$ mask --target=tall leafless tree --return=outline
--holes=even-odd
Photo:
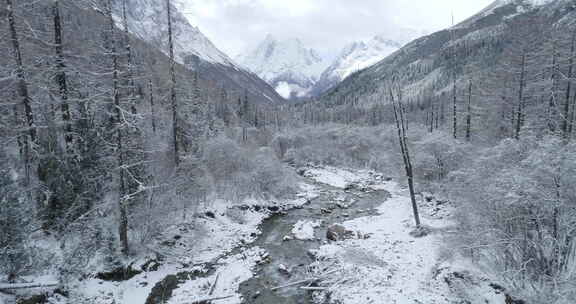
[[[113,120],[115,124],[116,132],[116,139],[118,163],[118,172],[119,191],[118,198],[119,224],[118,231],[122,254],[129,255],[128,230],[128,220],[126,204],[127,195],[126,172],[126,168],[123,137],[122,132],[122,126],[124,121],[120,99],[120,75],[119,56],[117,52],[116,26],[114,20],[112,10],[112,0],[108,0],[106,4],[106,10],[109,26],[109,52],[112,62],[112,94],[114,110],[114,116]]]
[[[19,140],[22,146],[22,151],[25,167],[25,177],[27,185],[30,181],[31,170],[30,165],[31,159],[31,145],[35,145],[37,140],[37,135],[32,106],[32,100],[29,92],[27,79],[21,52],[20,45],[13,4],[12,0],[6,0],[6,9],[10,36],[10,40],[12,45],[12,55],[16,65],[16,71],[18,94],[24,108],[24,114],[27,125],[27,131],[25,136],[21,136]]]
[[[394,116],[399,140],[400,147],[406,173],[410,195],[416,227],[420,227],[421,225],[417,203],[415,195],[414,182],[414,176],[409,149],[407,142],[405,110],[402,101],[402,91],[398,84],[393,81],[390,85],[389,90],[389,94],[393,107]]]
[[[565,99],[564,104],[562,124],[562,129],[565,139],[569,139],[570,135],[570,127],[571,123],[570,120],[571,112],[570,114],[571,100],[570,102],[571,94],[572,82],[574,63],[574,57],[576,54],[576,27],[572,33],[569,57],[568,62],[567,83]]]
[[[172,112],[172,121],[173,143],[173,149],[175,166],[178,167],[180,164],[180,151],[179,144],[180,146],[178,135],[179,131],[178,112],[178,103],[176,91],[176,73],[175,68],[176,64],[175,60],[173,34],[172,22],[171,5],[171,0],[166,0],[167,19],[168,33],[168,42],[170,65],[170,100]]]
[[[72,154],[73,141],[71,115],[70,106],[68,101],[69,97],[65,60],[63,52],[63,36],[62,23],[60,11],[60,0],[54,0],[53,3],[52,9],[54,32],[54,49],[56,57],[56,71],[55,80],[57,85],[60,98],[60,102],[61,114],[64,125],[64,138],[67,152]]]

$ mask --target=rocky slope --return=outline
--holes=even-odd
[[[263,103],[279,103],[284,100],[266,83],[253,74],[242,68],[224,53],[217,48],[198,28],[191,25],[187,19],[180,11],[177,6],[173,4],[172,11],[174,43],[176,60],[191,69],[195,68],[197,62],[194,58],[200,58],[199,66],[202,74],[216,85],[238,94],[243,94],[246,89],[250,98],[255,101]],[[128,27],[130,32],[140,39],[147,42],[164,53],[168,55],[168,35],[165,2],[154,0],[126,0],[127,7]],[[121,21],[122,11],[121,3],[119,1],[116,5],[116,17],[118,26],[122,27]]]
[[[449,29],[443,30],[415,40],[373,66],[352,75],[322,96],[324,102],[335,105],[341,105],[347,100],[379,100],[385,90],[386,82],[393,75],[397,75],[403,83],[406,98],[416,98],[420,95],[431,91],[438,96],[451,90],[452,72],[455,71],[458,81],[469,78],[498,63],[503,57],[503,51],[519,34],[519,27],[511,25],[516,17],[526,14],[531,14],[546,21],[543,25],[562,26],[573,21],[576,14],[573,1],[563,0],[498,0],[476,15]]]

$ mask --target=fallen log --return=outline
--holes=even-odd
[[[235,296],[233,295],[227,295],[229,296],[224,296],[208,298],[203,299],[194,301],[188,304],[207,304],[211,302],[211,301],[215,301],[227,299]]]
[[[327,287],[300,287],[300,289],[310,291],[321,291],[328,290],[331,288]]]
[[[215,290],[216,286],[218,282],[219,276],[220,278],[220,273],[218,273],[216,277],[214,282],[211,287],[208,295],[211,296],[212,296]]]
[[[55,287],[60,286],[58,282],[52,282],[48,283],[20,283],[4,284],[0,284],[0,290],[10,290],[18,289],[39,288]]]
[[[275,287],[270,290],[273,291],[280,289],[297,285],[320,280],[320,278],[311,278],[307,279],[294,282],[288,284]]]
[[[323,279],[327,276],[338,271],[340,271],[340,269],[336,269],[325,273],[320,276],[306,279],[290,283],[272,288],[271,291],[273,291],[284,288],[293,286],[310,282],[314,282],[319,281]]]

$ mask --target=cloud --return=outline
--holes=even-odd
[[[314,48],[325,54],[336,54],[346,44],[353,41],[367,39],[377,34],[392,34],[402,28],[408,28],[432,32],[450,26],[453,11],[457,22],[463,20],[489,5],[493,0],[374,0],[179,0],[192,24],[197,26],[221,49],[230,55],[235,56],[254,46],[270,33],[279,38],[300,38],[306,45]]]

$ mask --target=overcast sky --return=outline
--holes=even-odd
[[[306,46],[314,48],[327,55],[334,55],[347,43],[368,38],[381,33],[392,33],[399,28],[408,28],[433,32],[450,26],[452,11],[456,22],[466,19],[490,4],[493,0],[179,0],[185,3],[185,13],[192,24],[196,26],[215,43],[217,47],[233,57],[255,46],[269,33],[281,39],[290,38],[300,38]]]

